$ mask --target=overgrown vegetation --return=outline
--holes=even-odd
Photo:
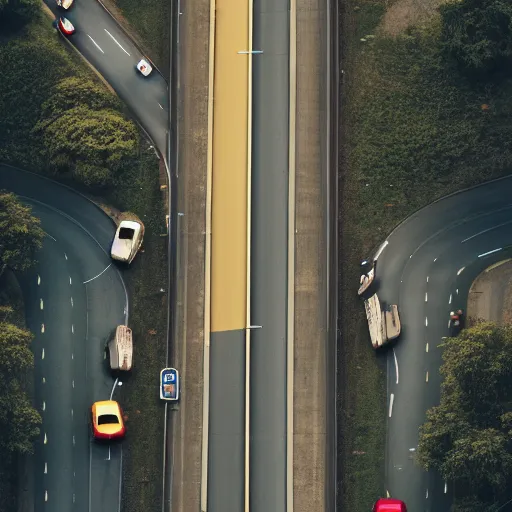
[[[512,478],[512,326],[499,327],[491,323],[484,323],[463,331],[458,337],[448,339],[444,342],[442,373],[443,378],[440,405],[427,411],[427,422],[421,427],[418,451],[418,460],[425,470],[436,468],[445,481],[453,482],[455,495],[454,511],[461,512],[494,512],[510,499],[508,484]]]
[[[18,286],[12,272],[25,270],[34,264],[37,249],[41,247],[44,234],[39,225],[39,220],[31,215],[31,208],[22,205],[14,195],[0,192],[0,390],[0,475],[0,512],[14,510],[15,503],[16,467],[17,456],[33,452],[33,442],[39,434],[40,416],[31,403],[29,384],[34,364],[34,359],[30,346],[33,336],[25,327],[23,320],[24,314]]]
[[[384,491],[385,403],[385,361],[371,349],[363,307],[356,294],[358,279],[358,262],[372,251],[398,223],[417,209],[450,192],[510,173],[512,161],[512,104],[509,99],[512,92],[512,80],[504,75],[486,83],[474,80],[449,58],[441,42],[442,25],[440,16],[422,22],[422,27],[412,28],[395,38],[384,35],[377,25],[387,3],[376,0],[348,0],[342,18],[344,86],[342,113],[343,159],[341,171],[340,222],[341,288],[340,403],[342,412],[339,417],[342,509],[366,512]]]
[[[159,166],[153,149],[128,117],[124,106],[109,93],[78,57],[63,44],[48,18],[36,16],[35,20],[21,29],[7,33],[0,29],[0,58],[4,64],[0,70],[0,160],[36,172],[45,174],[78,188],[100,203],[136,213],[145,224],[144,250],[124,274],[130,298],[130,320],[137,346],[133,376],[122,389],[121,401],[128,418],[129,442],[124,445],[124,476],[123,509],[127,512],[139,512],[161,508],[161,487],[163,411],[153,384],[165,362],[166,324],[166,299],[158,290],[167,288],[167,263],[165,214],[159,185]],[[3,503],[14,502],[1,488]],[[107,133],[102,133],[106,113],[109,120]],[[15,475],[16,467],[11,467],[7,474]],[[100,124],[98,110],[103,118]]]

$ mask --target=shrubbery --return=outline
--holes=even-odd
[[[139,136],[135,124],[123,115],[121,104],[115,95],[111,94],[103,84],[94,80],[78,66],[50,25],[45,26],[33,23],[28,25],[26,37],[15,38],[0,46],[0,61],[4,64],[0,69],[0,161],[5,161],[25,168],[60,176],[74,178],[86,186],[95,188],[113,186],[127,168],[134,165],[138,155]]]
[[[120,108],[117,98],[106,91],[104,87],[79,77],[68,77],[59,81],[53,89],[50,97],[42,106],[41,119],[34,130],[42,134],[46,153],[52,166],[59,172],[71,172],[77,180],[90,187],[103,187],[113,185],[124,167],[136,156],[138,147],[138,137],[136,128],[133,122],[125,119],[116,108]]]
[[[507,0],[454,0],[440,7],[442,22],[441,42],[444,49],[462,68],[473,73],[477,73],[482,77],[488,77],[490,73],[507,71],[507,67],[512,64],[512,3]]]
[[[493,510],[509,498],[508,484],[512,481],[512,326],[499,327],[489,322],[463,331],[457,338],[448,338],[444,345],[443,358],[444,362],[441,368],[443,379],[440,405],[429,410],[427,414],[427,421],[421,429],[418,453],[421,465],[427,470],[431,468],[437,469],[445,480],[454,483],[456,508],[466,510],[466,504],[471,504],[480,503],[479,511]]]

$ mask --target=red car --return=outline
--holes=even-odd
[[[68,19],[64,17],[60,17],[58,21],[58,27],[59,29],[63,34],[68,36],[73,34],[75,31],[75,29],[73,25]]]
[[[391,498],[380,498],[374,505],[372,512],[407,512],[406,506],[404,502],[400,500]]]

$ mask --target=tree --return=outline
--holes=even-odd
[[[27,269],[34,263],[36,251],[42,247],[44,232],[40,226],[40,220],[31,215],[31,208],[22,204],[14,194],[3,191],[0,191],[0,274],[6,266],[16,271],[22,271]]]
[[[442,372],[443,379],[440,404],[427,412],[427,420],[421,428],[418,450],[418,460],[425,470],[433,468],[438,470],[444,479],[454,482],[456,490],[456,510],[465,511],[472,499],[488,507],[504,498],[506,483],[512,480],[512,326],[500,327],[490,323],[484,323],[463,331],[457,338],[449,338],[444,345]]]
[[[13,23],[17,25],[21,24],[35,17],[41,10],[41,4],[39,0],[0,0],[0,22],[2,26],[6,26],[10,23]]]
[[[30,344],[33,337],[29,331],[5,322],[0,322],[0,390],[0,430],[2,434],[0,438],[0,453],[4,454],[23,453],[31,453],[33,440],[38,436],[41,419],[39,413],[32,407],[20,383],[24,381],[29,372],[33,369],[34,362],[33,355],[30,349]]]
[[[133,122],[125,118],[115,109],[119,107],[119,101],[100,85],[93,82],[74,77],[63,79],[56,85],[50,98],[43,104],[41,119],[34,129],[43,133],[43,138],[50,163],[59,172],[70,172],[79,181],[89,187],[106,187],[114,185],[122,169],[126,165],[136,156],[138,148],[138,134]]]
[[[440,7],[442,23],[441,42],[446,54],[455,59],[458,64],[467,71],[482,74],[491,73],[499,68],[512,62],[512,3],[508,0],[453,0],[449,3],[445,4]]]

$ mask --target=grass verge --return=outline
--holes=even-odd
[[[376,498],[384,493],[384,455],[386,424],[385,361],[371,350],[363,307],[357,296],[358,262],[369,254],[398,223],[419,208],[448,193],[510,173],[512,161],[512,104],[509,99],[512,92],[512,81],[481,86],[468,82],[444,63],[438,49],[439,20],[434,19],[395,38],[386,37],[379,32],[378,25],[388,3],[376,0],[346,0],[340,22],[342,41],[342,66],[344,70],[340,210],[341,319],[339,436],[342,509],[364,512],[370,509]]]
[[[123,170],[123,179],[113,191],[94,198],[98,203],[106,204],[123,211],[132,211],[142,219],[146,227],[144,251],[124,273],[130,299],[130,324],[133,328],[136,348],[133,375],[122,389],[121,400],[128,416],[129,437],[124,447],[124,477],[123,510],[127,512],[144,512],[148,510],[159,510],[161,506],[161,486],[163,409],[158,398],[158,374],[165,362],[166,346],[166,322],[167,308],[166,295],[159,293],[160,288],[167,289],[167,238],[160,235],[166,232],[165,215],[159,184],[159,164],[149,144],[140,133],[140,149],[137,158]],[[66,76],[81,76],[93,81],[98,79],[76,54],[62,43],[46,18],[40,17],[19,32],[0,38],[0,57],[4,64],[0,70],[0,160],[32,171],[54,176],[44,156],[42,136],[32,130],[41,116],[41,105],[50,95],[57,82]],[[7,499],[2,491],[2,501]]]

